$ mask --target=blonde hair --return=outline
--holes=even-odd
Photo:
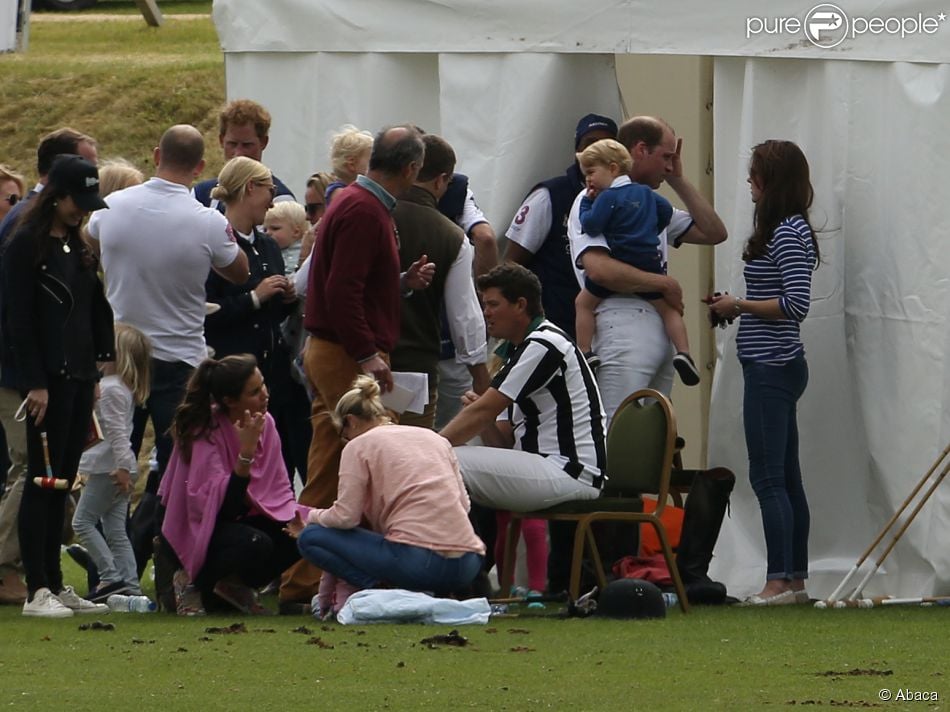
[[[243,156],[233,158],[226,163],[218,175],[218,185],[211,191],[211,197],[226,204],[231,204],[239,202],[243,199],[247,184],[252,182],[257,183],[264,183],[272,180],[272,172],[259,161]]]
[[[150,392],[151,368],[151,347],[148,338],[140,331],[134,327],[120,322],[115,322],[115,366],[116,374],[132,393],[136,404],[141,405],[147,400]]]
[[[380,419],[387,423],[391,421],[386,408],[380,400],[380,388],[378,382],[372,377],[368,375],[360,375],[353,382],[350,388],[339,400],[334,411],[331,415],[334,424],[338,430],[342,431],[345,415],[353,415],[361,420],[368,421]]]
[[[373,144],[373,136],[367,131],[362,131],[350,124],[346,124],[332,137],[330,155],[332,170],[338,175],[342,172],[349,172],[348,161],[355,159],[364,153],[371,151]]]
[[[99,191],[100,197],[104,197],[112,193],[125,188],[143,183],[145,179],[144,174],[130,162],[123,158],[115,158],[104,161],[99,164]]]
[[[25,197],[25,180],[23,176],[4,164],[0,164],[0,183],[12,181],[18,185],[21,198]]]
[[[577,158],[582,168],[597,165],[608,166],[613,163],[618,165],[622,173],[627,174],[632,168],[632,158],[627,148],[617,141],[609,138],[599,140],[590,145],[582,152],[577,154]]]
[[[328,173],[322,172],[318,172],[311,175],[308,179],[306,185],[308,187],[313,187],[318,190],[318,191],[321,196],[325,196],[327,187],[334,181],[334,177]]]
[[[300,232],[301,238],[309,226],[309,224],[304,206],[292,200],[286,200],[274,204],[266,213],[264,222],[265,226],[272,220],[279,220],[288,223],[290,227]]]

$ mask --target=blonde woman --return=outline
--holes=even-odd
[[[298,546],[304,558],[342,582],[336,588],[336,602],[320,599],[321,614],[330,606],[337,613],[354,589],[370,588],[382,581],[411,590],[446,593],[468,586],[481,569],[486,547],[475,533],[468,518],[470,504],[451,443],[429,429],[392,424],[380,399],[380,386],[373,377],[360,375],[338,402],[332,417],[346,444],[341,455],[338,496],[331,508],[312,510],[305,526],[298,518],[288,529],[299,535]],[[370,528],[359,526],[365,520]]]
[[[23,176],[17,173],[5,165],[0,164],[0,222],[18,201],[23,198],[25,194],[25,182]]]
[[[96,413],[104,435],[104,440],[83,453],[78,469],[88,476],[72,521],[74,531],[87,550],[99,573],[100,583],[88,596],[90,601],[103,602],[112,594],[141,595],[135,556],[126,532],[126,521],[131,495],[137,475],[136,459],[131,447],[134,408],[148,399],[151,377],[151,349],[147,337],[139,330],[126,324],[115,323],[115,362],[107,362],[101,367],[100,397],[96,404]],[[101,522],[102,531],[97,530],[96,525]]]
[[[248,259],[249,277],[244,283],[232,284],[212,270],[206,282],[206,302],[219,304],[220,309],[205,318],[205,338],[217,358],[238,354],[254,354],[271,394],[271,412],[276,422],[286,467],[291,476],[296,470],[304,479],[311,434],[309,420],[309,402],[302,386],[290,378],[290,351],[282,335],[281,324],[296,308],[297,296],[292,280],[288,279],[280,247],[274,239],[259,229],[272,205],[275,187],[270,170],[258,161],[245,157],[236,157],[227,162],[220,173],[211,196],[225,205],[225,215],[233,230],[237,243]]]

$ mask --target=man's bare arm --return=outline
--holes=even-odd
[[[497,444],[503,436],[495,424],[496,418],[512,401],[491,386],[480,396],[472,392],[467,393],[464,399],[467,403],[459,414],[439,432],[455,446],[463,445],[476,436],[481,434],[486,444],[490,446],[510,447],[510,442],[506,445]]]
[[[713,207],[683,175],[681,157],[682,139],[678,139],[675,155],[673,159],[673,173],[666,177],[666,181],[679,197],[694,223],[682,237],[680,241],[691,244],[712,245],[718,244],[726,240],[728,234],[725,226]]]
[[[243,250],[238,250],[238,254],[232,263],[223,268],[213,267],[214,271],[229,282],[236,284],[242,284],[248,280],[249,274],[249,266],[247,257]]]
[[[682,290],[678,282],[667,275],[655,274],[643,271],[614,258],[603,248],[589,248],[580,256],[581,264],[588,278],[597,284],[618,293],[660,292],[669,305],[683,313]]]

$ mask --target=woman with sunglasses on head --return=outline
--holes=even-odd
[[[270,411],[276,423],[288,472],[299,471],[305,478],[307,458],[311,437],[309,401],[303,386],[292,380],[290,370],[290,351],[282,336],[281,323],[294,312],[298,301],[292,280],[287,278],[280,247],[274,239],[257,228],[264,223],[276,189],[270,170],[259,162],[247,157],[236,157],[227,162],[218,176],[218,185],[212,190],[211,197],[224,204],[226,216],[239,246],[247,254],[250,276],[244,284],[231,284],[212,270],[206,282],[206,301],[218,307],[205,318],[205,337],[216,358],[243,353],[254,354],[270,393]]]
[[[809,600],[804,588],[808,572],[809,509],[800,471],[796,404],[807,386],[808,372],[799,326],[809,312],[812,275],[819,262],[819,249],[808,218],[814,195],[807,160],[799,147],[790,141],[770,140],[753,147],[748,180],[754,207],[753,232],[744,249],[746,296],[742,298],[726,294],[712,298],[710,308],[716,320],[740,318],[736,345],[744,376],[744,423],[751,483],[760,504],[767,551],[767,574],[764,589],[745,600],[746,605],[760,606],[805,603]]]
[[[0,164],[0,220],[1,222],[14,205],[22,199],[24,195],[25,185],[23,177],[5,165]]]
[[[77,155],[63,154],[53,162],[45,189],[37,195],[20,217],[2,259],[3,370],[13,372],[24,400],[29,474],[25,484],[18,516],[18,532],[28,592],[23,615],[45,617],[64,617],[79,613],[99,612],[107,607],[81,599],[70,586],[64,586],[60,561],[60,548],[68,490],[48,488],[55,482],[35,482],[47,474],[46,453],[53,478],[71,486],[76,477],[79,460],[88,437],[98,377],[97,362],[114,360],[113,315],[97,274],[98,260],[80,235],[80,225],[90,212],[107,207],[98,192],[98,173],[94,164]]]

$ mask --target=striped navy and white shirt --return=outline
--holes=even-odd
[[[566,472],[579,481],[601,489],[605,480],[606,455],[603,407],[596,382],[586,361],[568,335],[550,321],[542,320],[510,354],[505,364],[492,381],[492,386],[514,402],[508,409],[508,418],[513,426],[515,439],[514,449],[541,455],[552,459]]]
[[[744,274],[747,290],[745,299],[749,301],[779,300],[779,305],[786,318],[777,320],[767,320],[751,314],[742,314],[737,337],[737,348],[740,361],[752,361],[777,365],[786,363],[805,352],[800,337],[799,323],[809,314],[812,274],[816,264],[816,254],[813,246],[811,229],[800,214],[785,218],[776,228],[764,255],[745,263]]]

